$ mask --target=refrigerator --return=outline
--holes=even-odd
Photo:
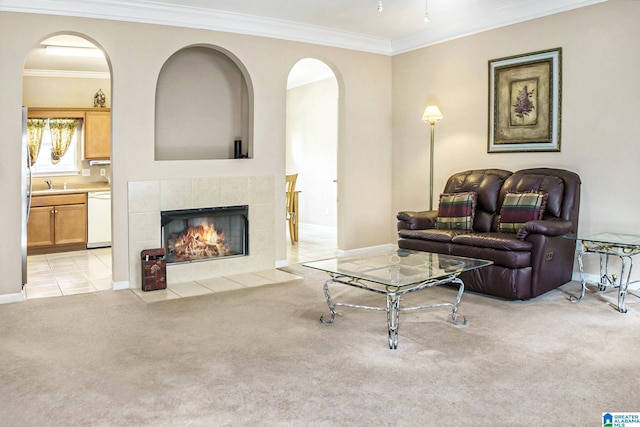
[[[22,165],[21,182],[21,192],[22,196],[21,211],[22,216],[21,227],[22,270],[22,286],[27,285],[27,224],[31,206],[32,178],[31,161],[29,153],[28,129],[27,131],[28,112],[27,107],[22,107],[22,124],[21,161]]]

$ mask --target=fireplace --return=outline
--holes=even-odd
[[[185,263],[249,255],[249,248],[248,205],[232,206],[161,211],[161,235],[163,247],[165,251],[167,264],[174,263]]]
[[[115,283],[114,288],[121,289],[142,287],[140,251],[163,246],[162,225],[162,211],[190,209],[196,207],[234,206],[247,205],[248,230],[247,235],[246,256],[229,256],[206,262],[174,262],[166,265],[167,285],[261,271],[273,269],[276,264],[276,237],[280,232],[277,228],[275,199],[278,180],[274,175],[260,176],[205,176],[159,180],[129,181],[127,185],[129,280]]]

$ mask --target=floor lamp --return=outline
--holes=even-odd
[[[422,117],[422,120],[430,125],[430,182],[429,205],[429,210],[433,210],[433,193],[434,159],[434,144],[435,124],[442,120],[443,116],[438,107],[439,106],[431,105],[427,106]]]

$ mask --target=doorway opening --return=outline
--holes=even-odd
[[[83,35],[60,33],[44,38],[26,56],[23,72],[23,104],[26,108],[27,121],[24,125],[28,157],[41,168],[27,168],[28,182],[24,197],[30,197],[32,208],[28,215],[24,211],[23,242],[23,281],[26,299],[58,296],[112,289],[111,208],[111,70],[106,56],[98,45]],[[68,145],[53,138],[53,128],[69,126],[72,121],[74,143]],[[61,208],[52,209],[53,215],[32,215],[34,209],[44,210],[61,203]],[[57,164],[66,163],[65,170],[57,170]],[[52,141],[39,143],[46,137]],[[62,160],[72,158],[71,164]],[[33,132],[38,128],[42,128],[41,132]],[[59,146],[65,147],[60,153]]]
[[[338,213],[338,172],[337,161],[339,126],[339,86],[334,72],[325,62],[312,58],[304,58],[294,65],[289,74],[287,84],[286,123],[286,174],[297,174],[296,189],[298,193],[298,210],[297,214],[298,228],[298,242],[292,242],[287,235],[287,259],[290,264],[335,256],[337,248]]]

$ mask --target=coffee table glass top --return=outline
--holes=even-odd
[[[640,235],[620,233],[610,232],[600,232],[596,233],[587,233],[575,235],[576,234],[564,236],[568,239],[599,243],[615,245],[634,246],[640,246]]]
[[[374,252],[360,256],[337,258],[312,262],[303,264],[304,266],[324,271],[338,275],[344,275],[350,277],[390,286],[401,287],[431,280],[435,280],[492,264],[491,261],[401,249]]]

